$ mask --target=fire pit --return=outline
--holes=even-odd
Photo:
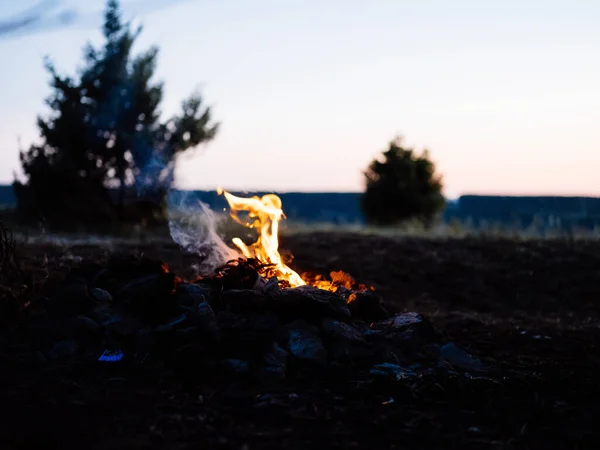
[[[65,281],[34,302],[13,337],[19,339],[19,359],[26,364],[55,364],[76,363],[167,368],[192,379],[207,377],[229,377],[272,383],[308,374],[336,372],[336,376],[409,378],[426,376],[438,371],[481,371],[483,365],[453,344],[444,342],[443,338],[422,315],[414,312],[391,313],[373,289],[357,282],[345,272],[332,272],[328,277],[298,274],[284,263],[278,251],[278,223],[284,216],[278,196],[242,198],[223,192],[231,208],[232,216],[240,223],[259,230],[258,240],[249,246],[236,237],[233,242],[241,252],[238,258],[227,261],[208,274],[185,280],[172,272],[165,262],[142,257],[115,255],[105,264],[83,261],[71,270]],[[238,214],[247,211],[249,221],[242,220]]]

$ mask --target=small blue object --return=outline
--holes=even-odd
[[[98,361],[109,362],[116,362],[120,361],[123,357],[124,355],[122,351],[120,350],[105,350],[101,356],[99,357]]]

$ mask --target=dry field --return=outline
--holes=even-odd
[[[6,357],[8,351],[3,349],[0,401],[2,412],[0,448],[144,448],[171,449],[188,448],[277,449],[328,448],[595,448],[598,442],[600,345],[600,241],[591,240],[393,237],[351,233],[315,232],[282,236],[280,247],[295,255],[291,265],[299,272],[324,273],[343,269],[362,283],[374,286],[392,310],[422,312],[442,334],[503,374],[501,378],[455,376],[437,379],[373,383],[343,382],[331,377],[289,380],[276,388],[261,388],[247,384],[199,383],[167,373],[117,372],[82,366],[67,366],[39,371],[23,368]],[[39,281],[39,294],[55,285],[81,258],[102,261],[113,251],[143,254],[168,262],[174,272],[185,275],[193,259],[171,244],[97,242],[93,244],[60,245],[30,243],[18,249],[23,267]]]

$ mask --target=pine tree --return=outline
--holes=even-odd
[[[127,219],[125,204],[130,190],[161,205],[166,191],[173,184],[176,156],[212,139],[218,130],[218,124],[213,122],[210,108],[204,106],[200,95],[195,93],[183,102],[181,114],[162,122],[159,108],[163,95],[163,83],[153,81],[158,52],[155,46],[136,56],[132,51],[133,44],[141,32],[141,27],[132,31],[131,23],[123,22],[118,0],[109,0],[105,11],[103,28],[104,44],[98,49],[89,44],[84,48],[84,65],[74,77],[59,75],[51,62],[46,61],[46,67],[51,77],[52,94],[46,102],[52,112],[46,117],[37,117],[41,142],[20,153],[26,183],[15,182],[19,211],[28,217],[42,217],[51,222],[56,222],[60,219],[88,222],[110,221]],[[118,195],[111,195],[115,188]]]
[[[420,156],[412,149],[408,149],[402,146],[402,140],[398,138],[389,144],[389,148],[383,153],[383,161],[374,159],[365,173],[366,189],[362,199],[363,210],[369,223],[377,225],[392,225],[411,219],[418,219],[428,226],[435,216],[443,207],[445,203],[442,193],[442,179],[436,172],[435,166],[426,150]]]

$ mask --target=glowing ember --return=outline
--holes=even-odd
[[[283,263],[278,250],[278,231],[280,219],[284,218],[281,199],[273,194],[268,194],[261,197],[255,196],[248,198],[237,197],[219,188],[218,193],[224,195],[230,207],[230,213],[233,219],[246,227],[258,229],[258,238],[256,242],[249,246],[243,243],[241,239],[236,237],[232,241],[239,249],[246,258],[255,258],[265,264],[272,264],[271,272],[280,280],[286,280],[292,288],[306,284],[300,275]],[[243,222],[238,215],[238,211],[247,211],[252,222]]]
[[[161,266],[164,273],[166,274],[171,272],[169,265],[166,263],[162,263]],[[179,284],[183,283],[183,279],[180,277],[176,275],[174,277],[174,281],[175,289]]]
[[[322,275],[311,276],[307,274],[303,274],[303,278],[307,284],[326,290],[335,291],[339,288],[345,288],[349,290],[360,291],[374,290],[374,288],[366,286],[367,285],[357,283],[350,275],[340,270],[332,272],[330,274],[331,281],[324,279]]]

